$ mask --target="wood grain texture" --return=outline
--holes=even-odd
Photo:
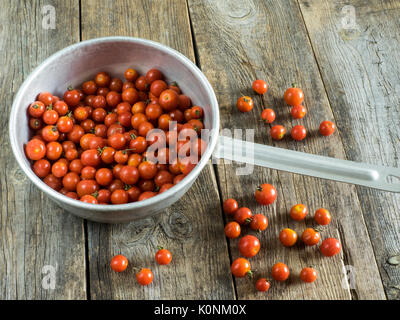
[[[400,3],[396,1],[301,1],[300,5],[320,69],[337,124],[341,134],[346,154],[349,159],[388,166],[399,166],[400,111],[399,107],[400,97],[400,31]],[[398,263],[390,263],[390,259],[399,255],[400,251],[399,219],[400,195],[361,187],[356,187],[374,249],[386,293],[389,299],[400,300],[400,271]]]
[[[341,139],[341,131],[330,138],[322,138],[316,133],[320,122],[327,119],[332,120],[333,116],[302,18],[297,1],[203,1],[189,0],[190,14],[201,68],[213,85],[220,105],[222,128],[255,128],[255,141],[296,150],[340,158],[346,158]],[[292,273],[290,280],[282,284],[273,284],[267,296],[257,294],[253,286],[243,279],[236,280],[238,299],[384,299],[385,295],[355,188],[354,186],[256,167],[251,175],[238,176],[235,172],[236,166],[220,163],[217,168],[223,198],[236,197],[242,206],[248,206],[255,212],[266,213],[271,225],[260,237],[262,249],[257,257],[251,259],[252,267],[257,270],[255,280],[260,276],[270,277],[270,270],[273,264],[279,261],[287,263]],[[313,226],[312,218],[296,223],[289,218],[288,213],[292,205],[305,202],[312,213],[319,207],[324,207],[331,211],[334,218],[330,226],[322,231],[322,239],[331,236],[340,239],[343,247],[341,254],[333,258],[322,258],[316,247],[306,248],[301,244],[287,250],[279,243],[278,232],[287,226],[294,229],[300,234],[308,226]],[[296,124],[303,124],[308,128],[309,136],[304,142],[295,142],[288,137],[280,142],[272,142],[260,118],[261,110],[265,107],[273,107],[277,113],[275,124],[283,124],[288,130]],[[287,106],[282,101],[283,91],[294,82],[306,92],[305,105],[310,113],[302,120],[292,120]],[[265,79],[271,86],[265,97],[255,97],[255,108],[248,114],[239,113],[236,108],[236,100],[242,93],[255,96],[251,90],[251,82],[257,78]],[[278,192],[278,201],[271,206],[261,207],[255,204],[253,193],[257,185],[267,182],[276,185]],[[311,264],[319,271],[319,278],[315,284],[307,285],[300,282],[298,275],[301,268]],[[353,290],[342,284],[346,268],[351,268],[356,278]],[[230,243],[233,258],[238,257],[237,240]]]
[[[0,117],[1,127],[0,143],[2,147],[0,154],[0,183],[1,189],[0,238],[0,299],[86,299],[86,294],[84,236],[83,221],[65,212],[52,202],[30,183],[18,166],[14,158],[9,144],[8,129],[8,116],[14,95],[24,79],[40,62],[56,51],[79,40],[79,1],[14,1],[0,0],[0,50],[2,54],[0,62],[0,99],[2,103],[2,111],[4,116]],[[53,5],[56,11],[56,29],[42,29],[42,9],[44,5]],[[55,290],[42,288],[42,280],[48,271],[42,274],[42,268],[47,264],[57,268]]]
[[[178,202],[161,215],[125,225],[103,225],[88,222],[91,299],[234,299],[233,284],[229,269],[230,265],[227,246],[224,236],[221,210],[215,177],[210,163],[203,171],[188,193]],[[90,1],[82,1],[82,39],[111,35],[122,35],[139,37],[158,41],[178,50],[194,61],[194,56],[186,1],[144,1],[110,1],[106,2]],[[110,271],[109,265],[110,257],[119,253],[126,255],[130,262],[127,272],[117,274]],[[157,267],[153,258],[158,244],[170,249],[173,255],[173,262],[169,266]],[[150,267],[154,273],[154,282],[151,286],[143,288],[136,283],[135,268]]]

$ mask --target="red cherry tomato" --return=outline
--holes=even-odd
[[[25,147],[25,151],[27,156],[30,160],[38,160],[44,158],[46,154],[46,146],[44,142],[38,139],[32,139],[27,143]]]
[[[249,208],[245,207],[240,207],[234,214],[234,220],[240,224],[244,224],[249,223],[251,222],[252,214],[251,210]]]
[[[275,188],[270,184],[262,184],[262,185],[258,187],[255,193],[255,198],[258,203],[262,205],[269,205],[273,203],[276,200],[277,196],[277,192]]]
[[[320,233],[315,230],[311,228],[306,228],[308,229],[305,229],[302,235],[302,239],[305,245],[310,246],[317,245],[320,240]]]
[[[261,114],[261,117],[264,122],[269,124],[273,122],[275,120],[276,116],[276,115],[273,109],[267,108],[268,109],[264,109]]]
[[[333,238],[327,238],[321,243],[320,250],[323,255],[329,257],[331,257],[339,253],[341,249],[341,245],[339,241],[337,239]]]
[[[284,99],[287,104],[291,106],[301,105],[304,99],[304,95],[303,91],[300,88],[294,87],[287,89],[284,94]]]
[[[260,292],[265,292],[269,290],[270,286],[270,282],[265,278],[261,278],[257,280],[256,285],[256,289]]]
[[[331,216],[328,210],[324,209],[325,208],[321,208],[317,210],[316,211],[314,217],[315,222],[320,225],[327,225],[329,224],[331,220]]]
[[[261,231],[265,230],[268,226],[268,222],[267,217],[261,214],[255,214],[251,219],[250,226],[253,230],[260,231]]]
[[[286,132],[285,128],[281,125],[274,125],[270,130],[270,134],[272,139],[277,140],[282,140],[284,137]]]
[[[239,237],[239,236],[241,232],[241,228],[239,224],[236,222],[234,221],[227,223],[224,229],[225,234],[227,238],[233,239]]]
[[[307,207],[303,204],[296,204],[291,208],[290,213],[291,218],[297,221],[300,221],[304,219],[308,213],[308,211]]]
[[[166,249],[160,247],[155,256],[155,258],[158,264],[162,265],[166,265],[170,263],[172,259],[172,256],[170,251]]]
[[[237,101],[237,107],[239,111],[243,112],[247,112],[251,111],[254,105],[254,103],[251,97],[245,96],[241,96]]]
[[[273,266],[271,271],[271,275],[275,280],[280,282],[284,281],[288,279],[290,273],[289,269],[286,264],[282,263],[283,262],[278,262]]]
[[[110,264],[112,269],[113,270],[117,272],[122,272],[126,269],[128,265],[128,261],[126,257],[122,255],[117,255],[113,257]]]
[[[307,133],[307,132],[304,126],[300,125],[297,125],[293,127],[291,131],[291,136],[294,140],[299,141],[303,140],[306,137]]]
[[[303,282],[310,283],[314,282],[317,278],[317,273],[315,269],[308,267],[304,268],[303,268],[300,273],[300,278]]]
[[[294,230],[287,228],[284,229],[280,231],[279,238],[280,242],[286,247],[290,247],[294,245],[296,242],[298,237],[296,232]]]
[[[247,275],[251,275],[252,273],[250,264],[248,260],[243,258],[239,258],[235,260],[234,260],[231,266],[231,271],[234,276],[240,278],[244,277]]]
[[[150,284],[153,280],[153,274],[151,270],[147,268],[143,268],[136,274],[136,278],[138,283],[143,286],[146,286]]]
[[[291,114],[294,119],[299,119],[303,118],[306,114],[307,113],[306,108],[302,105],[295,105],[297,106],[293,106],[291,110]]]
[[[260,241],[254,236],[250,235],[246,235],[239,240],[238,248],[241,255],[248,258],[255,256],[258,253],[260,249]]]
[[[255,92],[262,95],[266,93],[268,89],[268,84],[263,80],[258,79],[253,82],[252,87]]]
[[[226,214],[231,215],[235,213],[235,212],[238,208],[238,204],[236,200],[232,198],[225,200],[223,204],[223,209]]]
[[[324,136],[328,136],[333,134],[336,128],[335,124],[330,121],[325,121],[321,122],[319,129],[320,134]]]

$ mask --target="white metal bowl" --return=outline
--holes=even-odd
[[[51,56],[36,68],[23,83],[14,100],[11,112],[9,126],[10,139],[13,152],[22,170],[35,185],[63,208],[76,215],[89,220],[110,223],[121,223],[150,216],[158,213],[180,199],[191,186],[208,161],[217,142],[219,125],[219,109],[215,94],[209,82],[200,70],[190,60],[180,53],[168,47],[152,41],[128,37],[106,37],[81,42],[65,48]],[[98,71],[105,71],[116,77],[122,77],[124,70],[128,67],[133,67],[142,74],[151,68],[160,69],[166,77],[167,81],[176,81],[184,93],[190,96],[194,103],[204,108],[204,123],[206,129],[213,129],[207,149],[199,162],[189,175],[174,187],[156,196],[143,201],[119,205],[94,205],[71,199],[52,189],[34,174],[24,152],[24,144],[29,140],[29,130],[28,119],[26,110],[30,103],[34,101],[38,93],[45,91],[61,96],[69,85],[79,87],[81,83],[94,76]]]

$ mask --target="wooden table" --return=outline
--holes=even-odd
[[[29,182],[17,165],[10,149],[8,135],[8,116],[14,95],[31,70],[53,53],[73,43],[97,37],[119,35],[139,37],[158,41],[180,51],[200,67],[214,87],[220,106],[222,128],[255,128],[255,142],[323,155],[391,166],[399,166],[400,104],[400,1],[325,0],[273,1],[139,0],[135,1],[55,0],[20,1],[0,0],[0,93],[2,110],[0,143],[1,197],[0,243],[0,299],[400,299],[400,196],[396,194],[256,167],[252,176],[236,176],[237,165],[226,164],[208,165],[189,192],[162,215],[126,225],[105,225],[82,220],[64,212]],[[240,204],[267,215],[271,226],[260,235],[262,250],[251,262],[257,274],[254,280],[231,278],[230,262],[238,256],[237,241],[226,241],[223,230],[226,219],[221,210],[221,202],[228,197],[238,198]],[[333,258],[322,258],[316,247],[305,248],[302,244],[289,249],[280,245],[277,235],[281,228],[290,227],[300,232],[313,224],[311,219],[296,223],[288,217],[289,207],[300,202],[307,204],[311,211],[323,206],[332,212],[333,222],[323,232],[323,237],[339,237],[343,247],[341,254]],[[295,142],[288,138],[278,142],[271,141],[259,113],[265,107],[275,108],[280,123],[289,128],[298,123],[306,125],[311,135],[303,142]],[[144,288],[137,285],[132,267],[122,274],[110,272],[109,259],[117,253],[126,254],[132,266],[148,266],[154,270],[154,284]],[[279,260],[289,265],[293,276],[284,284],[273,284],[268,294],[257,294],[253,285],[257,276],[268,276],[272,265]],[[304,90],[308,115],[302,120],[291,120],[288,107],[282,101],[283,91],[294,82]],[[238,112],[234,104],[240,93],[251,94],[251,82],[257,78],[266,79],[271,86],[265,97],[255,97],[255,109],[247,115]],[[257,206],[252,195],[256,186],[266,182],[276,185],[279,194],[277,203],[265,207]],[[155,267],[154,255],[157,244],[173,251],[174,261],[169,267]],[[319,279],[313,284],[302,284],[298,277],[301,267],[312,265],[319,271]],[[56,29],[42,28],[43,6],[50,4],[56,9]],[[334,120],[339,130],[332,137],[322,138],[317,132],[320,121]],[[56,267],[56,284],[54,289],[45,289],[42,285],[46,264]],[[346,272],[352,282],[346,286]]]

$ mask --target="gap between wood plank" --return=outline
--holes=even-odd
[[[200,60],[196,41],[194,31],[188,2],[185,0],[186,6],[190,29],[193,49],[195,58],[195,63],[197,67],[201,70]],[[212,172],[214,175],[217,184],[217,188],[220,201],[221,213],[224,226],[226,225],[226,219],[223,208],[223,198],[219,175],[218,174],[217,165],[212,163]],[[225,237],[227,245],[228,252],[230,264],[232,264],[233,260],[231,251],[230,240],[226,237]],[[238,300],[237,286],[236,283],[235,278],[232,274],[232,280],[234,288],[235,299]]]
[[[337,120],[333,111],[331,102],[326,86],[324,78],[322,75],[322,71],[318,60],[316,56],[314,47],[310,37],[309,31],[300,5],[299,0],[296,0],[297,6],[301,16],[304,27],[306,31],[307,38],[311,48],[313,54],[314,60],[316,63],[325,93],[327,97],[328,104],[335,122],[337,123]],[[375,259],[376,264],[379,266],[376,256],[374,248],[369,229],[365,223],[364,212],[363,208],[361,205],[358,188],[355,187],[356,194],[357,196],[356,200],[363,214],[363,219],[370,242],[373,249],[372,251]],[[358,300],[358,295],[356,290],[349,289],[351,296],[353,300]],[[344,147],[344,142],[340,132],[338,130],[340,140],[343,147],[344,153],[348,160],[348,156]],[[383,285],[383,281],[380,268],[378,267],[378,270],[381,282]],[[387,290],[383,290],[386,298],[387,300],[388,298],[386,291]],[[338,230],[340,235],[343,234],[342,230]],[[342,255],[347,259],[346,254]]]

